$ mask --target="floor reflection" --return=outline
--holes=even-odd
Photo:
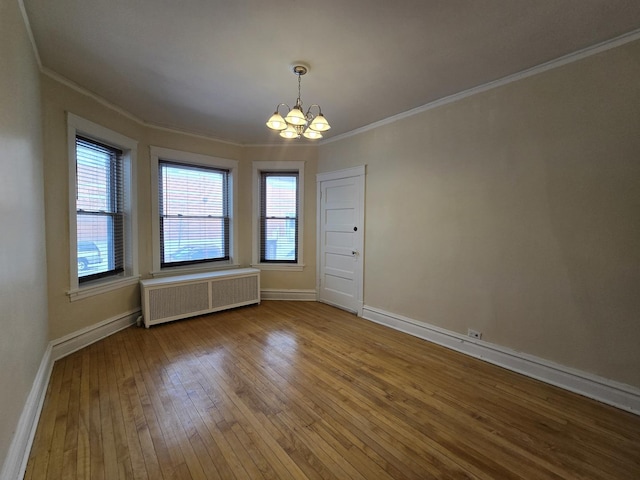
[[[298,340],[296,335],[292,332],[284,330],[269,332],[266,338],[266,346],[262,349],[263,360],[269,365],[278,364],[278,374],[285,378],[289,378],[292,372],[297,353],[298,345]]]

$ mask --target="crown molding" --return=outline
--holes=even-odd
[[[67,87],[85,96],[89,97],[95,101],[134,122],[145,127],[145,121],[122,108],[110,102],[82,86],[50,69],[41,65],[40,70],[42,74]]]
[[[204,133],[184,130],[176,127],[167,126],[146,121],[142,121],[145,127],[161,131],[189,136],[195,138],[213,141],[220,143],[238,147],[245,147],[250,145],[246,144],[230,141]]]
[[[32,30],[30,23],[23,0],[18,0],[18,4],[29,39],[31,44],[34,55],[39,69],[42,70],[42,63]]]
[[[640,39],[640,28],[617,37],[585,48],[527,69],[487,83],[462,91],[415,108],[395,115],[320,142],[322,144],[332,143],[347,138],[381,127],[444,105],[459,101],[465,98],[527,78],[583,59]]]

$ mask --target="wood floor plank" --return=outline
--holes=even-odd
[[[91,371],[91,349],[84,349],[81,355],[80,382],[79,414],[78,425],[76,479],[91,479],[91,437],[90,433],[91,427],[91,411],[95,410],[95,406],[92,405],[93,399],[91,396],[90,381],[93,373],[97,380],[97,371]],[[100,460],[96,459],[96,468],[99,468]],[[93,449],[99,451],[97,446]],[[94,437],[100,437],[99,434]]]
[[[126,440],[134,478],[143,480],[150,478],[146,467],[145,454],[142,447],[148,443],[148,430],[146,426],[146,422],[140,411],[136,408],[139,402],[136,397],[137,393],[135,381],[129,359],[129,353],[123,338],[118,336],[118,350],[120,354],[120,363],[122,366],[121,377],[118,383],[118,388],[121,407],[125,429]]]
[[[72,362],[72,368],[69,386],[69,399],[66,417],[67,422],[65,434],[64,447],[65,451],[77,450],[77,440],[79,433],[80,399],[80,395],[82,378],[82,356],[76,355]],[[74,474],[76,465],[74,461],[73,468]]]
[[[113,440],[116,452],[116,464],[117,476],[114,475],[114,479],[118,478],[122,480],[134,478],[131,457],[132,453],[130,452],[127,437],[123,407],[124,400],[121,389],[119,385],[124,376],[119,348],[119,336],[113,336],[105,339],[105,344],[107,348],[105,357],[106,365],[107,388],[109,397],[109,421],[111,425],[113,433]]]
[[[83,417],[88,423],[89,443],[88,474],[83,478],[95,480],[104,480],[105,476],[104,463],[104,454],[105,450],[103,441],[102,422],[100,412],[100,355],[102,351],[102,343],[84,350],[88,352],[89,368],[85,374],[85,366],[83,363],[83,374],[87,376],[86,384],[88,384],[88,400],[89,404],[88,408],[84,407],[83,412]],[[83,400],[83,404],[87,400]]]
[[[61,385],[58,393],[59,397],[55,414],[55,422],[53,426],[53,436],[51,444],[51,450],[47,470],[47,479],[60,479],[63,475],[64,464],[65,442],[67,423],[67,417],[73,414],[69,412],[70,394],[74,363],[72,358],[63,365],[64,371]]]
[[[50,458],[50,454],[52,447],[57,407],[60,398],[59,394],[62,382],[64,369],[64,365],[59,363],[53,366],[39,422],[34,439],[32,450],[37,450],[42,453],[36,457],[30,455],[25,475],[25,479],[41,479],[46,478],[48,465]]]
[[[99,399],[97,408],[91,412],[92,420],[94,417],[100,425],[100,438],[95,438],[91,441],[102,448],[100,452],[95,452],[95,456],[101,453],[105,479],[118,478],[118,456],[116,447],[115,436],[113,429],[113,418],[111,408],[111,401],[109,391],[110,386],[107,374],[107,367],[106,350],[107,340],[92,345],[89,348],[96,350],[98,393]],[[92,436],[97,436],[98,428],[96,427]],[[99,467],[93,465],[93,459],[91,465],[92,470]],[[100,474],[95,475],[98,479]]]
[[[131,436],[136,437],[135,448],[139,446],[141,457],[137,460],[139,473],[135,476],[142,478],[158,479],[162,477],[156,451],[150,430],[149,420],[145,414],[142,403],[146,400],[146,389],[141,377],[138,363],[135,357],[136,349],[132,347],[127,338],[123,337],[122,342],[123,353],[122,357],[128,379],[124,384],[126,386],[125,395],[128,401],[127,405],[131,417],[128,423],[136,429],[131,428]],[[150,418],[151,423],[155,420],[155,416]]]
[[[268,302],[146,329],[131,327],[55,362],[24,479],[32,480],[74,478],[109,479],[245,479],[288,480],[321,479],[542,479],[637,480],[640,476],[640,417],[579,396],[359,318],[317,302]]]

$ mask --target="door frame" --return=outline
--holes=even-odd
[[[316,174],[316,195],[317,199],[316,226],[317,233],[316,244],[316,283],[317,301],[324,303],[331,303],[321,300],[321,288],[322,250],[321,246],[322,242],[321,234],[322,208],[321,202],[322,186],[322,182],[344,179],[354,177],[360,177],[359,181],[361,186],[358,199],[359,205],[359,218],[356,219],[360,227],[359,243],[354,247],[359,253],[359,260],[357,264],[356,274],[358,279],[358,285],[356,294],[357,298],[357,314],[360,318],[363,314],[364,270],[365,252],[364,248],[365,226],[365,212],[366,164],[354,167],[330,172]]]

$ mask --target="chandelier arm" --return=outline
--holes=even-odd
[[[291,106],[290,108],[289,105],[285,103],[281,103],[277,105],[275,112],[278,113],[279,113],[279,107],[281,106],[285,106],[288,110],[289,111],[291,110]]]
[[[306,115],[308,118],[311,113],[311,109],[314,107],[317,107],[318,111],[318,114],[322,115],[322,111],[320,106],[317,104],[314,104],[310,105],[307,111]]]

